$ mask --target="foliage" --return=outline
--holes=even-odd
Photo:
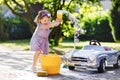
[[[114,41],[114,40],[111,33],[111,28],[109,24],[109,12],[102,11],[102,8],[99,6],[94,5],[96,6],[94,6],[90,4],[91,5],[86,5],[86,3],[85,3],[80,7],[82,7],[80,15],[81,16],[80,18],[82,22],[79,23],[83,26],[83,28],[86,32],[86,34],[81,36],[80,38],[86,39],[88,40],[92,39],[96,39],[100,41]]]
[[[103,18],[105,19],[102,19],[98,22],[100,23],[95,24],[95,28],[93,38],[99,40],[100,41],[113,42],[114,42],[114,40],[111,32],[112,32],[111,28],[110,27],[108,18]],[[96,21],[97,21],[97,20],[96,19]]]
[[[67,23],[63,25],[63,31],[62,29],[63,35],[63,36],[71,38],[69,37],[73,37],[74,31],[73,25],[72,27],[71,24],[69,21]]]
[[[66,16],[63,16],[63,20],[62,24],[60,28],[58,27],[59,28],[54,28],[52,32],[51,33],[50,38],[52,38],[52,43],[54,39],[55,45],[58,45],[59,41],[60,41],[61,37],[65,37],[63,36],[68,37],[72,37],[74,33],[74,31],[73,27],[70,22],[70,20],[69,22]],[[56,14],[56,10],[61,9],[66,10],[70,12],[75,15],[78,15],[80,11],[79,12],[80,5],[82,5],[84,3],[88,2],[93,3],[91,1],[85,0],[86,1],[80,0],[70,0],[68,1],[62,0],[66,2],[63,2],[63,5],[61,5],[62,3],[61,1],[61,4],[57,5],[56,2],[57,4],[57,0],[56,0],[52,3],[56,5],[53,5],[53,8],[54,12],[52,11],[53,13],[53,15],[55,15],[53,18],[56,18]],[[53,9],[51,9],[50,5],[49,8],[47,5],[47,9],[51,11]],[[97,0],[96,0],[96,1],[100,2]]]
[[[112,2],[112,7],[110,17],[111,15],[111,25],[113,32],[115,41],[120,41],[120,21],[119,23],[120,19],[120,0],[111,0]]]
[[[57,10],[61,9],[71,11],[69,12],[74,13],[75,10],[78,5],[80,5],[85,2],[86,3],[90,3],[88,2],[94,3],[98,1],[99,3],[99,0],[66,0],[68,1],[64,0],[3,0],[5,4],[9,7],[14,14],[19,16],[26,20],[29,23],[31,31],[33,34],[36,25],[33,22],[34,18],[38,11],[42,9],[46,9],[50,11],[52,14],[52,18],[54,19],[56,18]],[[63,24],[67,23],[65,18],[64,18],[62,23],[61,26],[62,27],[57,27],[52,29],[50,36],[50,39],[54,40],[56,46],[57,44],[58,46],[61,36],[62,38],[63,34],[68,36],[70,35],[67,31],[67,33],[65,31],[67,30],[67,28],[67,27],[65,28],[65,25]],[[70,25],[68,28],[69,31],[70,27]],[[64,30],[62,29],[66,29]],[[64,32],[65,32],[64,34],[63,32]]]
[[[52,18],[55,19],[56,17],[57,10],[61,9],[65,9],[69,10],[70,5],[72,4],[74,5],[73,3],[76,1],[72,0],[68,1],[64,0],[3,0],[4,2],[14,14],[19,16],[20,17],[24,19],[29,23],[31,31],[31,33],[33,33],[36,25],[35,24],[33,21],[35,16],[38,12],[38,11],[42,9],[46,9],[50,11],[52,14]],[[52,40],[53,39],[55,40],[55,44],[58,44],[60,38],[62,33],[61,30],[62,32],[62,28],[60,27],[56,27],[58,28],[53,29],[50,36]],[[71,8],[74,9],[74,8],[75,7]]]
[[[50,36],[50,43],[53,43],[54,41],[54,45],[58,45],[60,41],[62,38],[62,37],[67,36],[65,37],[69,37],[73,35],[73,30],[71,26],[70,27],[70,22],[69,22],[67,17],[65,16],[63,16],[63,20],[61,25],[57,27],[52,29]],[[40,1],[47,4],[45,6],[44,4],[44,8],[50,11],[52,15],[52,19],[56,19],[57,10],[63,10],[61,9],[66,10],[67,10],[71,12],[74,12],[74,8],[76,7],[76,0],[68,0],[70,1],[62,0],[49,0],[49,2],[47,2],[51,4],[49,4],[48,5],[46,0],[43,1],[43,0]]]
[[[31,35],[30,31],[29,26],[25,21],[20,18],[16,17],[17,18],[8,18],[4,19],[6,20],[4,25],[5,29],[5,32],[9,33],[8,34],[9,39],[24,39],[32,37],[31,36]],[[6,25],[6,23],[7,23],[7,24]]]
[[[6,33],[4,31],[4,26],[3,26],[5,22],[5,18],[4,20],[2,12],[2,7],[0,5],[0,40],[4,40],[7,39]]]
[[[109,25],[108,18],[104,17],[106,15],[102,16],[99,16],[100,13],[101,15],[101,10],[103,10],[99,7],[97,5],[101,6],[99,0],[67,0],[0,0],[0,3],[2,3],[4,2],[9,8],[15,14],[26,20],[28,22],[30,26],[31,32],[33,32],[35,28],[35,24],[33,22],[35,16],[39,10],[44,9],[48,9],[52,14],[52,18],[55,19],[56,17],[56,13],[58,9],[62,9],[70,11],[71,13],[75,13],[74,12],[76,8],[80,8],[81,9],[77,11],[80,12],[79,18],[80,24],[83,28],[87,30],[86,34],[90,36],[91,36],[96,33],[99,33],[95,31],[94,30],[94,29],[100,31],[98,30],[102,29],[102,28],[98,26],[104,26],[104,23],[107,27],[105,31],[103,30],[101,30],[105,32],[108,28],[109,30],[109,32],[111,31],[109,27]],[[113,7],[111,11],[111,27],[113,32],[114,38],[116,41],[120,41],[120,36],[119,34],[120,30],[119,25],[120,25],[119,21],[120,17],[120,1],[118,0],[110,0],[112,1],[112,5]],[[57,45],[62,36],[66,36],[69,37],[73,35],[73,29],[69,21],[68,22],[66,18],[63,18],[63,23],[62,21],[61,27],[54,28],[51,33],[50,38]],[[111,33],[110,33],[109,34],[109,38],[111,35]],[[92,16],[95,15],[97,16]],[[112,36],[111,39],[112,41]],[[97,25],[98,27],[96,27]],[[99,3],[96,3],[97,2]]]
[[[31,33],[33,33],[36,26],[33,20],[34,20],[34,18],[40,9],[41,10],[43,8],[43,4],[39,3],[39,1],[37,0],[3,0],[4,4],[8,6],[8,7],[12,12],[14,14],[20,17],[28,22],[30,29]]]

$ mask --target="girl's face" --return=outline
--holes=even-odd
[[[46,16],[44,17],[39,21],[43,24],[49,24],[50,22],[50,18]]]

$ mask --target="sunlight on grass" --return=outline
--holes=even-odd
[[[9,48],[15,49],[18,50],[29,50],[29,40],[12,40],[8,41],[0,42],[0,44]]]
[[[101,42],[102,47],[103,46],[106,46],[112,48],[116,50],[120,50],[120,43],[108,42]],[[61,45],[57,47],[61,48],[74,48],[74,43],[72,42],[64,42],[59,44]],[[83,46],[88,45],[89,45],[89,41],[79,41],[81,42],[77,43],[76,47],[77,45],[77,49],[81,49]]]
[[[11,48],[17,50],[29,50],[30,48],[30,43],[29,45],[30,41],[31,40],[9,40],[11,41],[7,41],[1,42],[0,40],[0,45],[7,46],[5,47]],[[65,51],[65,52],[71,49],[74,49],[74,43],[70,41],[64,41],[66,42],[61,42],[59,46],[50,47],[51,49],[55,49],[61,51]],[[112,48],[116,50],[120,50],[120,43],[108,42],[101,42],[102,47],[103,46],[107,46]],[[84,46],[87,45],[89,45],[89,41],[80,41],[77,45],[78,46],[75,48],[80,49]]]
[[[68,42],[64,42],[60,43],[60,45],[56,47],[53,47],[53,49],[65,52],[63,54],[68,51],[74,49],[74,43],[70,41],[71,42],[66,41]],[[108,42],[101,42],[102,47],[103,46],[107,46],[116,50],[120,50],[120,43]],[[76,45],[76,49],[81,49],[83,46],[88,45],[89,45],[89,41],[81,41]]]
[[[104,42],[100,43],[104,46],[107,46],[116,50],[120,50],[120,43],[115,43],[111,42],[107,43],[109,42]]]

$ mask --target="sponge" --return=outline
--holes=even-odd
[[[48,75],[47,71],[41,71],[43,70],[36,72],[36,75],[39,77],[44,77],[48,76]]]

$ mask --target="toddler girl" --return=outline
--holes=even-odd
[[[42,54],[48,54],[49,45],[48,38],[50,32],[50,28],[54,26],[58,26],[59,25],[61,20],[57,19],[53,22],[50,22],[51,15],[50,14],[47,10],[42,10],[40,11],[39,11],[37,16],[36,17],[34,21],[37,25],[37,26],[34,33],[33,34],[33,35],[30,42],[30,49],[31,51],[35,51],[35,53],[33,61],[33,69],[35,72],[36,68],[36,67],[39,55]]]

